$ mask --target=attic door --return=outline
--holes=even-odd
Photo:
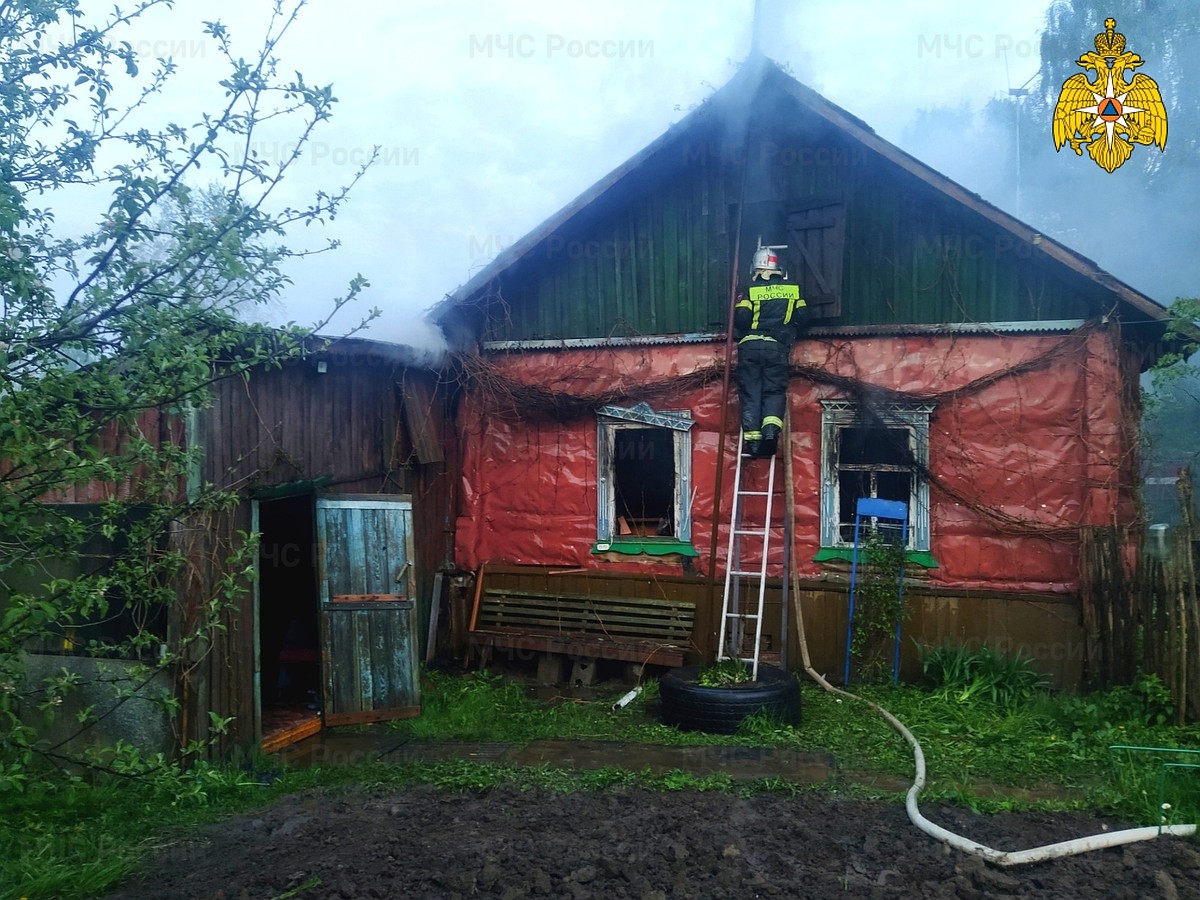
[[[415,606],[415,577],[411,563],[413,555],[411,499],[391,495],[352,495],[317,499],[316,508],[318,579],[321,611],[322,657],[324,665],[324,718],[326,725],[349,724],[413,716],[419,713],[417,614]]]
[[[839,200],[830,199],[809,201],[789,212],[788,221],[789,268],[802,291],[802,295],[816,318],[833,318],[841,315],[841,304],[845,227],[845,205]]]

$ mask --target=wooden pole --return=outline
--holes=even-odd
[[[706,591],[708,611],[710,615],[716,604],[716,562],[722,506],[722,497],[731,377],[733,354],[733,320],[737,301],[740,248],[747,166],[749,151],[745,148],[741,170],[737,209],[727,317],[727,329],[723,370],[714,493]],[[748,122],[743,136],[748,140],[749,127]],[[720,621],[719,627],[723,628],[725,623]]]
[[[474,598],[468,626],[467,645],[463,662],[464,667],[468,666],[471,654],[470,635],[475,630],[478,618],[483,588],[484,573],[486,562],[480,564],[476,579]],[[486,655],[486,650],[481,650],[481,656]]]
[[[436,654],[436,643],[441,601],[443,589],[444,573],[440,571],[435,574],[432,590],[427,637],[427,645],[425,659],[426,664],[433,662]]]
[[[795,540],[795,493],[793,456],[791,442],[790,413],[790,400],[785,408],[785,427],[783,431],[783,443],[786,502],[785,507],[785,529],[787,540],[792,543],[789,549],[789,555],[793,563],[785,576],[791,578],[791,593],[792,615],[794,619],[801,661],[805,671],[812,671],[812,666],[806,639],[800,596],[798,568],[795,564],[796,555]]]
[[[1181,639],[1180,668],[1183,673],[1180,702],[1186,714],[1200,717],[1200,712],[1190,700],[1188,693],[1200,679],[1200,654],[1190,652],[1188,636],[1194,642],[1200,634],[1200,606],[1197,602],[1196,575],[1194,553],[1195,532],[1193,510],[1193,489],[1190,469],[1185,468],[1180,471],[1177,486],[1181,509],[1181,519],[1184,541],[1184,570],[1182,574],[1180,598],[1186,605],[1186,609],[1181,609]]]
[[[1093,526],[1083,526],[1080,532],[1080,588],[1081,610],[1084,628],[1086,671],[1086,681],[1089,688],[1094,689],[1103,687],[1104,645],[1100,634],[1101,618],[1096,607],[1096,600],[1098,593],[1097,563],[1095,549],[1094,530]]]
[[[1175,534],[1171,542],[1171,554],[1170,565],[1166,569],[1170,574],[1164,591],[1167,613],[1166,622],[1170,643],[1164,668],[1168,676],[1164,682],[1175,698],[1175,725],[1182,725],[1187,715],[1187,709],[1184,705],[1184,686],[1183,667],[1180,663],[1180,636],[1182,629],[1184,608],[1183,595],[1182,559],[1186,556],[1183,551],[1183,534]]]

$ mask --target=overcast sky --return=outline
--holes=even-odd
[[[311,0],[280,52],[283,71],[299,69],[309,82],[332,83],[340,103],[288,181],[292,199],[340,183],[376,144],[382,155],[328,234],[344,241],[337,254],[300,267],[281,318],[310,322],[355,272],[362,272],[372,284],[361,305],[385,310],[368,337],[418,344],[429,341],[417,317],[498,253],[656,137],[731,77],[750,47],[754,1],[642,0],[429,3],[410,0]],[[763,0],[766,23],[762,49],[799,78],[900,146],[916,109],[965,102],[978,106],[1027,80],[1037,69],[1038,35],[1048,0],[961,3],[948,0]],[[156,12],[138,28],[139,50],[175,56],[181,79],[169,115],[200,99],[199,84],[218,70],[217,50],[202,37],[201,20],[219,18],[250,55],[271,9],[269,0],[178,0],[173,10]],[[277,144],[265,139],[256,149],[267,155],[286,150],[285,135]]]

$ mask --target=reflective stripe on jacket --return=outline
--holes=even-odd
[[[751,340],[767,340],[790,344],[799,330],[801,322],[807,311],[798,285],[784,282],[768,283],[751,286],[735,307],[734,333],[739,343]]]

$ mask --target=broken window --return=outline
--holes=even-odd
[[[656,412],[643,403],[630,408],[608,406],[601,409],[598,419],[598,481],[597,542],[663,540],[689,543],[691,535],[690,497],[691,417],[687,412]]]
[[[675,501],[674,437],[669,430],[658,428],[617,427],[614,434],[613,465],[613,490],[618,533],[645,536],[674,535]]]
[[[890,404],[885,409],[860,410],[857,404],[847,401],[823,401],[822,447],[821,542],[823,547],[849,547],[853,545],[856,505],[859,498],[873,498],[903,502],[908,506],[908,550],[930,550],[929,506],[928,463],[929,417],[933,407],[926,405],[903,406]]]

